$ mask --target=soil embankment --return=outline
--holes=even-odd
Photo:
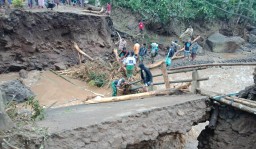
[[[64,12],[32,12],[15,10],[10,13],[8,17],[1,17],[0,20],[0,73],[11,71],[19,71],[20,69],[35,70],[33,69],[41,70],[48,68],[56,69],[54,68],[62,69],[77,64],[79,61],[77,52],[74,47],[72,42],[76,42],[81,49],[92,57],[96,55],[99,57],[103,57],[105,52],[111,47],[112,22],[110,18],[105,16],[88,15],[76,13]],[[82,61],[87,59],[85,57]]]

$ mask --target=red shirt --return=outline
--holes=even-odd
[[[140,30],[144,29],[144,25],[143,22],[140,22],[139,25],[139,29],[142,29]]]
[[[111,5],[109,4],[107,4],[107,11],[111,11]]]

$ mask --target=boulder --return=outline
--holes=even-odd
[[[207,40],[207,44],[208,44],[211,50],[211,51],[219,53],[230,53],[235,52],[238,48],[239,50],[240,46],[246,41],[242,38],[237,36],[229,37],[223,35],[217,32],[217,33],[212,34]]]
[[[28,77],[28,72],[25,70],[23,69],[19,71],[19,75],[20,77],[25,79],[26,78]]]
[[[248,42],[252,44],[256,44],[256,35],[252,34],[249,34]]]
[[[18,80],[13,80],[11,81],[10,81],[0,85],[0,89],[4,94],[5,92],[7,102],[14,100],[15,101],[19,102],[23,102],[29,98],[32,97],[36,96],[34,94],[29,88],[22,84],[22,82]]]
[[[0,131],[3,130],[7,130],[13,127],[14,125],[12,121],[8,115],[6,114],[5,109],[5,103],[4,105],[5,101],[3,100],[5,100],[3,95],[0,89]]]
[[[65,64],[61,62],[57,63],[54,64],[56,70],[65,70],[66,68]]]

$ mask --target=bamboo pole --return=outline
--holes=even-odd
[[[256,63],[216,63],[212,64],[208,64],[192,65],[186,66],[169,69],[172,70],[176,70],[185,69],[192,68],[203,67],[207,67],[222,66],[256,66]]]
[[[94,60],[94,59],[81,50],[76,42],[73,42],[75,49],[81,54],[87,57],[88,58],[92,61]]]
[[[210,99],[220,102],[233,107],[249,113],[256,114],[256,108],[252,108],[243,104],[229,100],[228,100],[224,98],[228,96],[232,96],[237,95],[237,93],[233,93],[224,95],[220,95],[220,94],[208,91],[203,90],[201,89],[197,89],[198,92],[200,92],[200,94],[205,95],[210,97]],[[216,96],[217,95],[219,96]]]
[[[114,102],[129,100],[143,98],[155,96],[166,95],[170,95],[175,93],[179,90],[172,89],[168,89],[166,90],[160,90],[148,92],[135,94],[126,95],[113,97],[102,98],[97,100],[91,100],[85,101],[85,104],[99,103]]]
[[[235,102],[240,103],[253,108],[256,108],[256,103],[255,103],[250,100],[240,98],[232,97],[224,97],[225,99]]]
[[[236,108],[246,112],[251,113],[256,115],[256,108],[252,108],[243,104],[235,102],[222,98],[221,98],[217,100],[213,98],[211,99],[213,99],[220,102]]]

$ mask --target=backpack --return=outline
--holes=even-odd
[[[173,56],[175,52],[173,48],[170,48],[168,53],[167,56],[169,57],[173,57]]]
[[[142,56],[146,55],[147,51],[148,50],[144,47],[142,47],[141,49],[140,47],[139,54],[141,56]]]

